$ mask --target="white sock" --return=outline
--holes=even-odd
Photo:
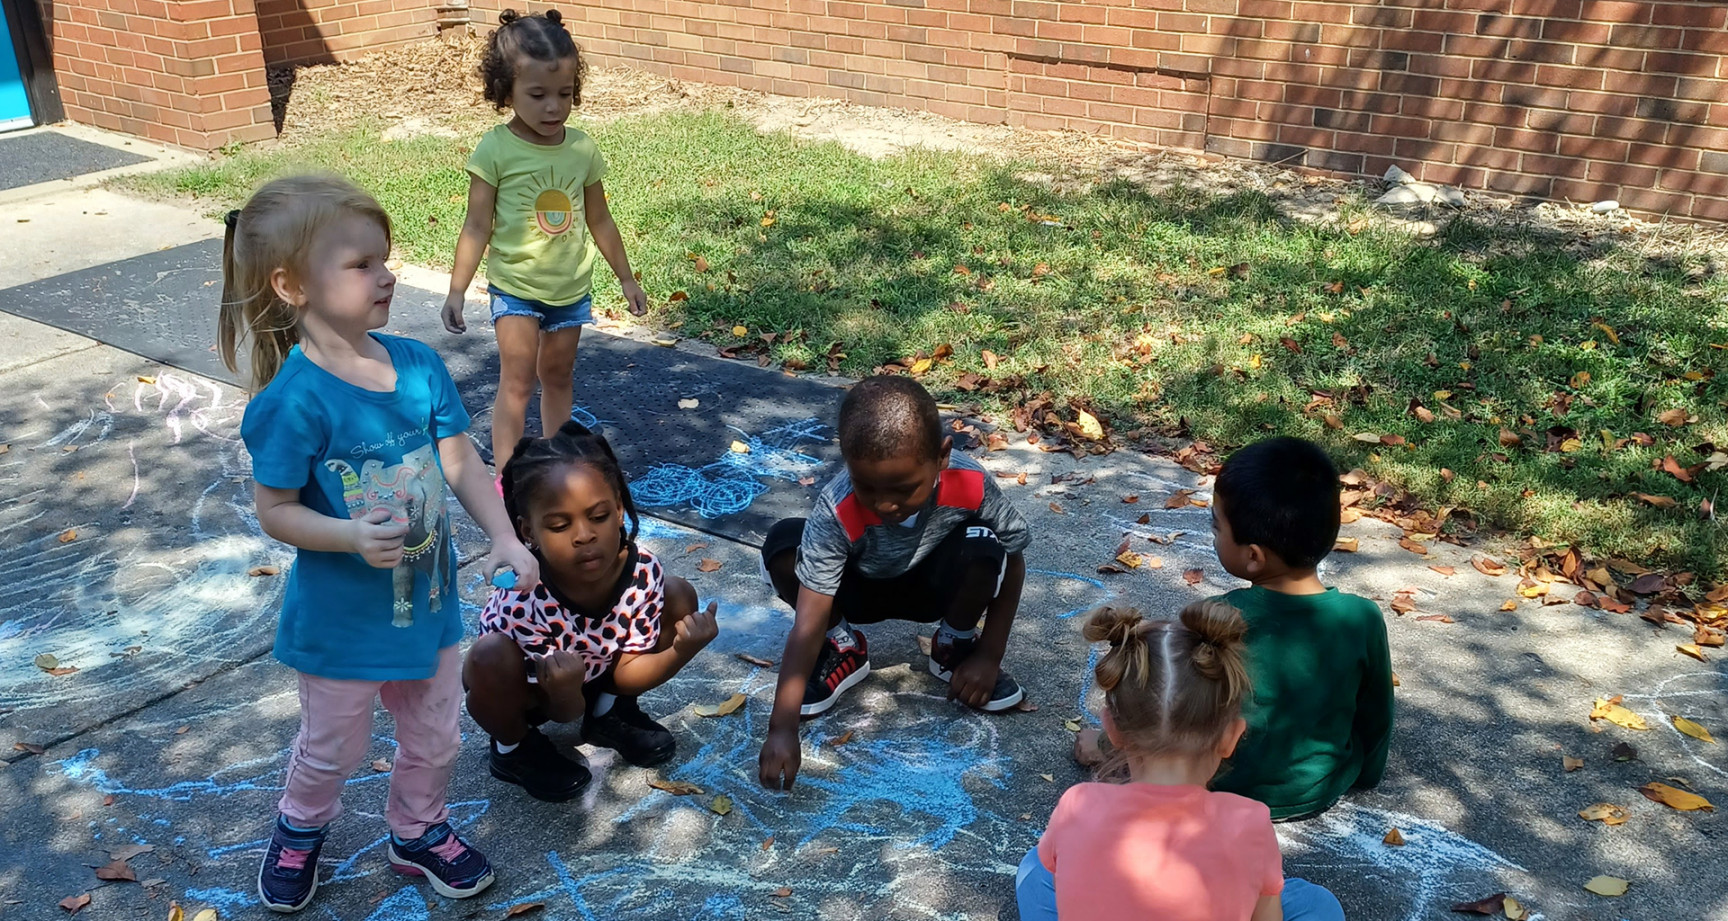
[[[856,643],[850,624],[842,618],[838,624],[827,631],[827,637],[834,641],[835,645],[843,650],[855,647]]]
[[[976,627],[963,631],[955,629],[944,621],[937,626],[937,634],[954,639],[971,639],[977,636],[978,631]]]
[[[597,695],[589,711],[590,715],[596,717],[602,717],[610,710],[617,698],[615,694],[607,693]]]
[[[505,744],[496,742],[494,742],[496,750],[499,754],[509,754],[518,748],[521,743]]]

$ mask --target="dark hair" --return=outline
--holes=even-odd
[[[604,436],[575,421],[568,421],[553,436],[539,438],[523,437],[501,473],[502,491],[506,510],[513,524],[524,520],[528,506],[551,472],[565,464],[585,464],[599,472],[618,495],[628,523],[626,538],[632,541],[636,538],[639,522],[634,502],[612,447]]]
[[[1213,492],[1219,497],[1237,545],[1257,544],[1276,554],[1286,565],[1296,568],[1314,568],[1334,547],[1340,526],[1339,475],[1330,458],[1314,443],[1291,437],[1275,437],[1246,446],[1229,457],[1217,477]]]
[[[893,375],[882,375],[865,379],[851,388],[843,401],[839,414],[838,435],[842,456],[849,460],[880,460],[915,452],[920,459],[934,459],[939,455],[942,442],[941,420],[936,402],[921,384],[911,378]]]
[[[1122,756],[1194,755],[1212,749],[1237,716],[1251,689],[1245,659],[1246,623],[1237,608],[1216,599],[1187,604],[1175,621],[1146,619],[1137,609],[1105,607],[1092,612],[1083,628],[1083,636],[1090,642],[1108,642],[1112,648],[1098,660],[1094,675],[1112,719],[1124,742]]]
[[[573,105],[579,106],[586,65],[559,12],[549,9],[544,14],[523,15],[507,8],[499,14],[499,27],[490,34],[486,49],[477,68],[483,87],[483,98],[501,112],[510,107],[511,103],[518,59],[523,56],[549,64],[565,58],[575,58],[576,67]]]

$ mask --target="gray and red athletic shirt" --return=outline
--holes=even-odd
[[[823,488],[805,525],[795,572],[802,586],[826,595],[836,594],[848,563],[866,578],[885,579],[903,575],[926,557],[953,529],[975,520],[992,529],[1008,554],[1023,552],[1031,540],[1027,522],[975,459],[954,451],[948,467],[940,472],[938,485],[927,505],[904,523],[888,524],[855,497],[849,474],[843,469]]]

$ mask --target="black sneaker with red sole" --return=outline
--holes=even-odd
[[[866,639],[860,631],[852,630],[853,643],[843,650],[832,638],[825,638],[815,666],[807,684],[800,716],[807,719],[824,713],[834,705],[842,694],[866,678],[870,671]]]

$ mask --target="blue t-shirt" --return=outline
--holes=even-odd
[[[317,512],[339,518],[362,518],[378,508],[388,510],[396,522],[409,524],[402,563],[392,570],[374,569],[357,554],[299,550],[287,582],[274,649],[277,659],[298,671],[323,678],[376,681],[429,679],[435,673],[438,651],[459,641],[463,633],[457,589],[455,550],[446,513],[446,485],[438,457],[437,440],[463,433],[471,423],[445,365],[433,349],[409,339],[372,334],[388,351],[398,377],[393,392],[372,392],[336,377],[293,348],[271,383],[248,403],[240,432],[252,457],[254,481],[269,488],[298,490],[302,504]]]

